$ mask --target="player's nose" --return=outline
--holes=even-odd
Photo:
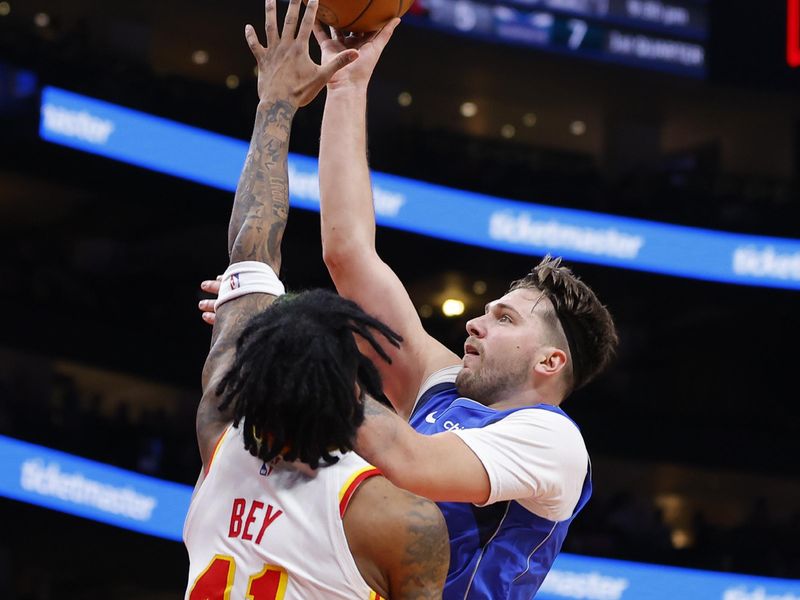
[[[482,322],[482,317],[476,317],[468,321],[466,325],[466,330],[470,336],[480,338],[484,337],[485,333],[485,328]]]

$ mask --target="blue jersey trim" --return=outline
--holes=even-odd
[[[465,593],[465,597],[468,595],[475,579],[476,574],[477,574],[481,563],[486,553],[487,549],[500,531],[509,513],[511,506],[511,502],[507,502],[505,511],[495,531],[489,540],[482,546],[481,551],[470,579]]]
[[[527,558],[526,565],[526,569],[522,572],[512,581],[512,585],[530,571],[530,565],[531,559],[536,552],[550,539],[552,535],[555,531],[558,524],[557,522],[553,522],[553,526],[548,534],[530,553]]]
[[[409,419],[410,422],[428,402],[432,397],[441,392],[454,388],[455,384],[451,382],[442,382],[427,389],[420,397],[415,406]]]

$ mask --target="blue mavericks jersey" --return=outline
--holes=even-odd
[[[467,503],[438,502],[447,523],[451,547],[451,561],[443,596],[444,600],[530,600],[539,588],[561,547],[571,521],[587,502],[591,494],[591,473],[588,469],[580,498],[571,518],[557,523],[535,515],[515,501],[500,502],[481,508]],[[454,383],[441,383],[431,387],[421,397],[409,421],[414,430],[427,435],[459,429],[483,428],[519,410],[548,410],[570,418],[559,408],[545,404],[502,411],[492,409],[458,395]]]

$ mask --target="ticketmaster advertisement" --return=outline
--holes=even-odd
[[[0,496],[170,540],[181,541],[183,525],[191,497],[191,487],[149,477],[0,435]],[[561,554],[535,600],[800,600],[800,580],[786,580],[693,570],[630,562]]]
[[[191,487],[142,475],[86,459],[6,437],[0,435],[0,496],[109,524],[134,531],[178,541],[182,540],[182,527],[191,496]]]
[[[800,289],[800,240],[738,234],[660,223],[497,198],[376,172],[371,175],[378,224],[441,239],[500,251],[539,256],[549,252],[576,261],[698,279],[747,285]],[[48,86],[42,93],[40,136],[45,140],[233,192],[247,152],[248,143]],[[292,154],[289,159],[291,201],[294,207],[319,211],[318,168],[316,159]]]
[[[726,573],[720,573],[563,554],[557,558],[553,567],[536,596],[536,600],[560,600],[567,599],[600,600],[800,600],[800,581],[748,576]]]

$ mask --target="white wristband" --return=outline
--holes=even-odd
[[[263,293],[278,296],[285,294],[284,286],[270,266],[262,262],[256,261],[244,261],[230,265],[222,277],[219,295],[215,305],[215,311],[224,303],[244,295],[255,293]]]

